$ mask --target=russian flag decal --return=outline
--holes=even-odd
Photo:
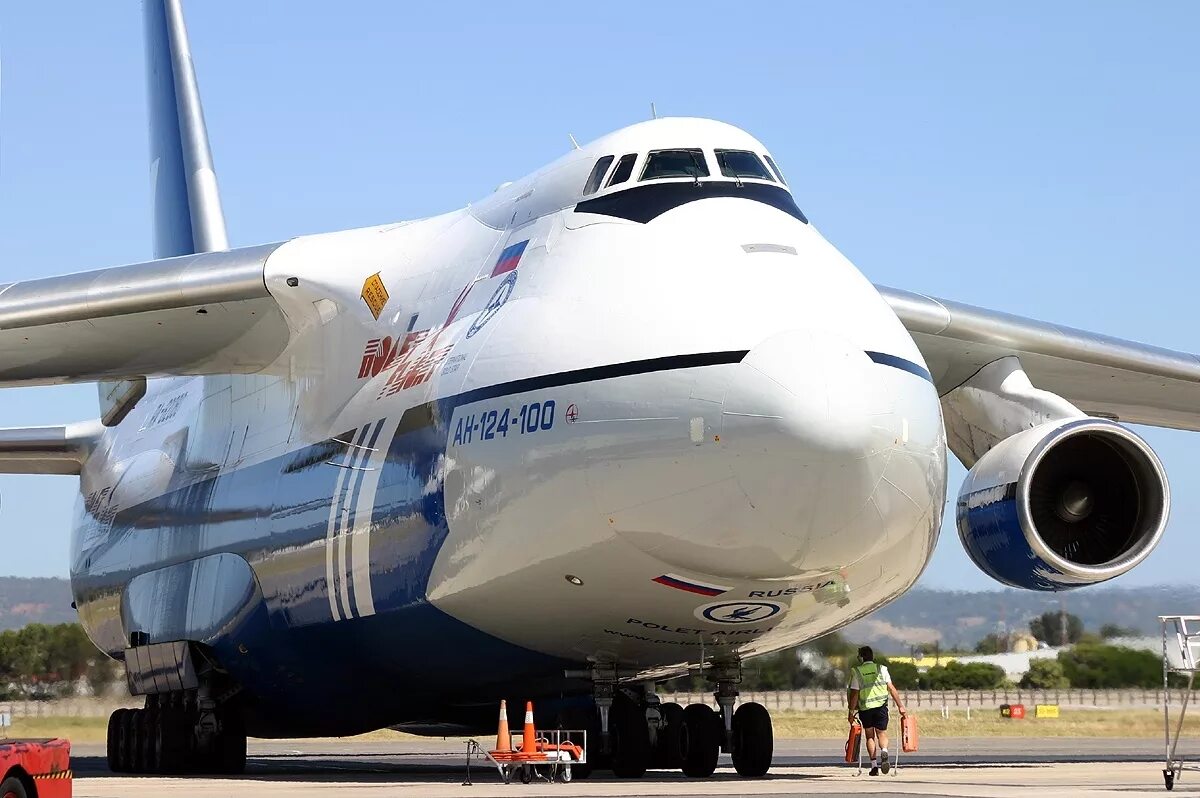
[[[710,597],[719,596],[729,591],[733,587],[700,582],[673,574],[665,574],[651,580],[657,583],[672,588]]]
[[[529,242],[529,239],[510,245],[502,251],[492,271],[491,276],[494,277],[515,270],[519,264],[521,257]]]

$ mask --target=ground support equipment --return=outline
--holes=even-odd
[[[1200,616],[1190,615],[1159,616],[1162,636],[1163,691],[1164,740],[1165,752],[1163,775],[1165,788],[1170,791],[1184,770],[1200,771],[1200,765],[1186,766],[1178,754],[1178,746],[1191,697],[1200,658]],[[1187,680],[1174,729],[1171,723],[1171,694],[1170,677],[1172,673],[1186,676]]]
[[[535,754],[521,751],[522,734],[518,733],[512,735],[513,744],[510,751],[488,750],[475,739],[468,740],[466,745],[467,761],[467,775],[463,786],[472,786],[470,765],[473,760],[487,760],[495,767],[504,783],[511,783],[514,776],[527,785],[536,778],[550,782],[557,781],[568,783],[573,779],[572,766],[587,764],[587,730],[555,730],[538,731]]]

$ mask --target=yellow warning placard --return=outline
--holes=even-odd
[[[378,272],[367,278],[364,282],[361,294],[361,298],[365,301],[373,316],[377,321],[389,298],[388,292]]]
[[[1035,718],[1058,718],[1060,717],[1058,705],[1036,705],[1035,710]]]

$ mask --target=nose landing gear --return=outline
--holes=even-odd
[[[596,757],[589,749],[588,762],[606,762],[619,778],[640,778],[651,767],[680,768],[687,777],[706,778],[714,773],[722,750],[730,754],[736,771],[743,778],[763,777],[769,770],[773,754],[773,732],[770,714],[763,705],[751,702],[736,706],[741,672],[740,661],[712,666],[707,675],[715,684],[714,697],[720,712],[703,703],[684,707],[671,703],[661,704],[654,692],[617,687],[617,670],[596,668],[586,673],[593,681],[599,726]]]
[[[730,754],[736,771],[743,777],[754,778],[762,777],[768,772],[773,754],[773,728],[768,710],[760,704],[752,702],[743,704],[735,709],[738,695],[737,685],[741,680],[741,661],[734,661],[729,663],[714,665],[708,678],[716,684],[714,695],[720,711],[722,749]]]

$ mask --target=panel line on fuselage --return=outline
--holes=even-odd
[[[597,366],[521,379],[473,389],[458,394],[424,403],[407,409],[400,422],[400,431],[411,431],[434,423],[433,407],[439,405],[456,407],[498,397],[615,378],[659,372],[740,363],[748,353],[748,349],[678,355]]]

